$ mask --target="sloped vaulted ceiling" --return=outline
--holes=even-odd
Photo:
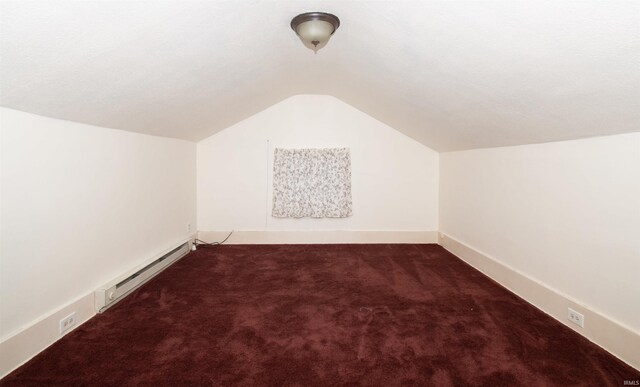
[[[171,137],[200,140],[283,99],[296,94],[330,94],[439,151],[551,141],[640,130],[640,1],[206,1],[49,1],[2,1],[0,103],[4,106],[56,118]],[[316,54],[305,48],[290,29],[289,22],[298,13],[315,10],[332,12],[340,17],[342,25],[328,45]]]

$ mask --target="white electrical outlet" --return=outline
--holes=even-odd
[[[60,334],[63,334],[67,332],[71,329],[76,325],[76,312],[74,312],[59,321],[59,328]]]
[[[574,309],[568,308],[568,319],[575,324],[581,326],[579,327],[584,327],[584,315],[575,311]]]
[[[187,232],[191,232],[191,224],[188,224],[187,227]]]

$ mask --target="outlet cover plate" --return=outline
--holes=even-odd
[[[64,334],[66,333],[73,328],[76,324],[76,312],[74,312],[59,321],[59,328],[60,334]]]
[[[571,308],[568,308],[568,319],[573,323],[581,327],[584,327],[584,315],[580,313],[579,313]]]

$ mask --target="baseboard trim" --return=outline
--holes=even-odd
[[[94,293],[92,292],[72,302],[43,318],[27,328],[8,338],[0,343],[0,378],[2,378],[28,361],[42,351],[70,332],[76,329],[86,321],[95,316],[94,299]],[[67,332],[63,335],[59,334],[59,320],[73,312],[76,312],[76,326],[71,330]]]
[[[384,231],[318,230],[301,231],[285,230],[242,230],[234,232],[224,244],[316,244],[381,243],[438,243],[438,231]],[[198,238],[207,242],[222,241],[231,231],[198,231]]]
[[[27,327],[17,332],[0,342],[0,379],[4,377],[28,361],[64,336],[77,328],[85,322],[96,315],[96,305],[95,292],[93,291],[69,303],[55,311],[37,320]],[[131,274],[155,260],[160,256],[187,242],[191,243],[197,234],[193,233],[187,237],[151,256],[142,263],[137,265],[117,278],[122,278],[127,273]],[[62,335],[59,332],[59,321],[73,312],[76,312],[76,326]]]
[[[629,328],[598,312],[572,299],[568,296],[524,274],[446,234],[440,233],[438,243],[447,250],[541,310],[609,352],[634,368],[640,370],[640,335]],[[568,306],[585,315],[585,327],[583,328],[571,323],[567,319],[567,310]]]

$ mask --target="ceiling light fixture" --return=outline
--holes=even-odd
[[[301,39],[304,44],[315,52],[326,45],[333,33],[337,30],[340,25],[340,20],[334,15],[322,12],[309,12],[298,15],[291,20],[291,27]]]

